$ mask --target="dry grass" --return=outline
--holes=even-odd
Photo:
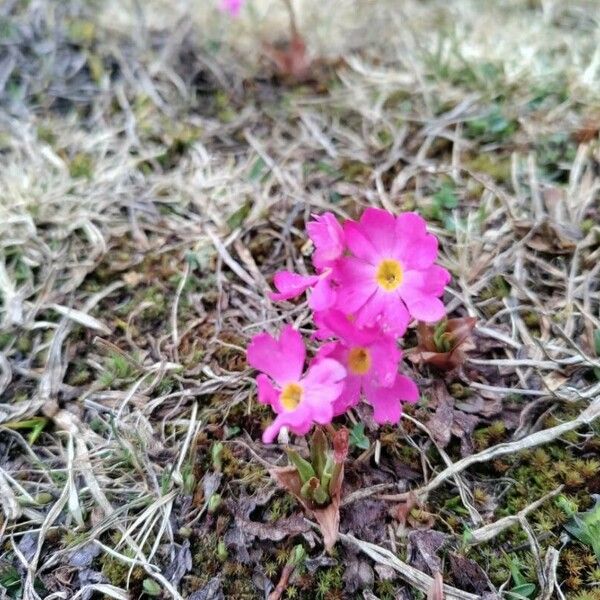
[[[549,492],[530,486],[518,463],[500,464],[500,457],[541,444],[557,460],[589,461],[598,450],[599,359],[594,348],[594,333],[600,329],[600,142],[600,26],[595,2],[366,1],[300,2],[298,18],[313,54],[323,58],[316,83],[288,87],[271,78],[259,44],[286,36],[286,13],[275,0],[254,3],[241,20],[231,22],[201,2],[192,9],[187,2],[7,1],[0,8],[0,468],[0,592],[11,598],[187,597],[220,574],[225,598],[259,598],[278,578],[276,548],[249,537],[257,553],[244,564],[232,540],[234,503],[271,485],[262,463],[278,460],[278,452],[255,443],[269,414],[256,405],[242,349],[258,329],[276,330],[283,321],[310,326],[307,306],[274,306],[264,297],[272,274],[283,267],[308,270],[303,223],[313,211],[332,210],[341,216],[354,216],[366,205],[422,211],[442,241],[442,260],[454,276],[446,300],[452,314],[478,317],[478,348],[449,384],[459,385],[486,407],[472,456],[461,459],[457,446],[436,452],[424,424],[436,409],[431,394],[435,373],[413,369],[428,402],[402,428],[368,432],[373,446],[356,464],[368,463],[376,449],[384,457],[354,492],[357,503],[384,491],[392,498],[419,487],[455,549],[468,529],[480,531],[487,549],[471,557],[512,587],[502,554],[526,543],[522,566],[544,599],[594,590],[594,580],[576,581],[562,555],[560,515],[551,514],[550,533],[535,540],[526,506]],[[291,581],[298,598],[354,597],[333,565]],[[401,582],[378,570],[374,591],[382,598],[411,597]],[[583,510],[598,483],[593,474],[564,484]],[[262,501],[264,521],[295,511],[280,494]],[[374,541],[401,556],[407,538],[389,522],[384,536]],[[214,440],[225,440],[222,474],[216,473],[209,450]],[[219,513],[208,515],[206,503],[217,488],[226,502]],[[503,518],[512,515],[524,530],[506,539]],[[356,538],[348,535],[336,558],[345,566]],[[416,484],[393,470],[399,461],[418,471]],[[396,568],[395,559],[365,543],[363,550]],[[459,490],[458,513],[443,503]],[[513,419],[499,435],[490,428],[498,420]],[[275,545],[286,554],[294,545],[286,539]],[[229,559],[218,549],[219,540],[228,542]]]

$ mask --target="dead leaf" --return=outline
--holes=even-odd
[[[268,503],[268,502],[276,492],[276,488],[272,487],[260,488],[255,494],[249,495],[242,493],[240,497],[236,502],[232,503],[232,512],[237,515],[240,515],[244,518],[248,519],[252,513],[257,507],[261,507]]]
[[[72,552],[69,558],[69,564],[82,569],[90,566],[95,558],[101,553],[101,547],[93,543],[88,543],[78,548]]]
[[[445,448],[450,441],[452,433],[451,430],[454,418],[454,399],[447,391],[445,384],[438,381],[434,388],[434,393],[437,403],[436,411],[427,423],[427,427],[431,434],[434,440],[440,447]]]
[[[489,580],[482,568],[474,561],[466,557],[452,553],[451,552],[449,555],[451,571],[458,587],[466,591],[473,592],[477,594],[482,595],[490,590]]]
[[[192,506],[197,507],[202,505],[210,499],[212,495],[216,492],[220,485],[222,477],[222,473],[210,472],[205,474],[200,485],[197,486],[192,499]]]
[[[477,416],[462,413],[461,411],[455,410],[454,413],[453,423],[451,429],[452,434],[456,436],[460,441],[460,448],[461,456],[468,456],[472,454],[474,450],[473,442],[473,438],[472,438],[475,427],[479,424],[480,420]]]
[[[441,571],[441,560],[438,555],[448,536],[440,531],[431,530],[419,530],[411,531],[408,535],[408,543],[407,552],[409,564],[422,571],[434,575],[437,571]]]
[[[350,532],[360,538],[374,543],[380,540],[382,536],[386,535],[385,529],[386,525],[385,520],[388,509],[387,503],[382,500],[378,500],[371,498],[365,498],[356,501],[344,508],[342,516],[343,532]]]
[[[298,514],[288,518],[283,518],[271,523],[263,523],[246,519],[237,516],[235,520],[236,524],[244,533],[262,540],[279,541],[288,537],[292,537],[309,530],[309,526],[301,515]]]
[[[552,372],[546,376],[542,376],[542,380],[546,388],[551,392],[553,392],[559,388],[565,383],[569,381],[569,377],[557,372]]]
[[[484,394],[471,395],[464,400],[458,401],[455,402],[455,409],[468,414],[476,414],[488,419],[498,416],[502,411],[503,405],[501,396],[497,395],[493,397],[484,398]]]
[[[466,353],[476,347],[473,341],[473,332],[476,322],[475,317],[460,317],[462,318],[448,319],[445,323],[445,329],[441,337],[444,343],[449,346],[448,350],[442,350],[436,343],[436,334],[441,324],[429,325],[420,321],[417,326],[417,334],[418,342],[417,346],[407,352],[407,356],[414,364],[430,364],[442,370],[453,370],[464,363]]]
[[[372,588],[374,581],[374,572],[368,561],[363,560],[356,555],[351,555],[346,557],[345,562],[346,568],[342,578],[345,584],[344,589],[347,595],[353,595],[358,591],[367,588]]]
[[[434,440],[440,447],[445,448],[453,435],[459,439],[461,444],[461,456],[470,455],[473,451],[472,435],[475,427],[479,424],[480,420],[476,415],[466,414],[454,408],[455,400],[449,393],[444,382],[439,381],[434,384],[432,404],[437,407],[435,414],[427,421],[427,426]]]
[[[388,581],[386,580],[392,581],[396,579],[397,575],[393,568],[387,565],[379,564],[374,565],[374,569],[379,577],[379,579],[383,581]]]
[[[314,573],[317,569],[325,567],[329,567],[337,565],[337,560],[333,558],[328,556],[321,555],[314,558],[305,558],[304,565],[309,573]]]
[[[340,495],[332,496],[332,502],[324,508],[319,508],[314,510],[314,515],[318,523],[323,536],[325,550],[330,551],[333,547],[338,539],[339,529],[340,515],[339,511],[340,507]]]
[[[192,555],[190,549],[190,544],[189,540],[185,540],[182,545],[178,548],[172,561],[166,569],[164,575],[175,588],[179,587],[180,582],[187,573],[191,571],[192,567]]]
[[[233,548],[237,562],[244,564],[251,564],[252,559],[248,550],[250,546],[250,541],[249,536],[245,535],[243,531],[234,524],[229,529],[224,536],[224,541],[228,549]]]
[[[210,580],[208,584],[200,590],[194,592],[189,596],[188,600],[226,600],[222,588],[222,581],[220,576],[216,576]]]
[[[539,224],[527,219],[514,222],[517,233],[526,238],[525,242],[528,247],[541,252],[556,254],[568,254],[574,251],[579,241],[583,239],[583,234],[581,230],[575,226],[558,221],[550,217],[546,216]]]

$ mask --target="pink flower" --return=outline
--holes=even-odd
[[[427,322],[436,322],[445,316],[445,309],[440,297],[450,279],[449,273],[441,267],[434,264],[438,250],[437,238],[427,233],[425,220],[415,213],[407,212],[395,217],[387,211],[369,207],[364,211],[359,222],[347,221],[344,227],[345,241],[352,255],[339,260],[334,275],[338,284],[336,307],[347,314],[355,314],[357,326],[369,325],[379,320],[384,329],[396,335],[403,335],[411,317]]]
[[[311,309],[318,311],[322,311],[328,309],[335,303],[336,295],[334,290],[331,285],[331,269],[327,269],[318,275],[308,276],[300,275],[292,272],[284,271],[277,273],[274,278],[274,284],[278,292],[270,292],[269,297],[275,301],[285,300],[296,297],[305,291],[311,289],[308,303]]]
[[[336,311],[329,311],[314,317],[320,328],[330,331],[341,340],[322,347],[317,356],[316,363],[322,360],[335,359],[346,367],[347,373],[344,388],[334,404],[334,414],[339,415],[358,403],[362,392],[374,410],[374,420],[379,423],[398,423],[402,412],[401,402],[416,402],[419,397],[418,387],[411,379],[398,373],[398,367],[402,354],[397,346],[394,338],[388,336],[377,327],[373,327],[360,329],[344,315]]]
[[[313,365],[302,375],[306,354],[302,336],[289,324],[277,339],[266,333],[256,335],[252,340],[247,350],[247,359],[249,364],[263,373],[257,377],[258,395],[259,402],[270,405],[277,414],[276,420],[263,432],[263,443],[269,443],[273,441],[282,427],[287,427],[296,435],[304,435],[309,431],[313,423],[328,424],[333,417],[333,406],[344,386],[345,370],[340,363],[332,359],[326,358]]]
[[[342,255],[345,249],[344,230],[334,215],[330,212],[327,212],[322,215],[313,215],[315,220],[307,223],[306,227],[309,237],[313,241],[315,248],[312,258],[312,261],[316,269],[320,271],[333,265]]]
[[[314,243],[315,249],[312,259],[314,265],[319,275],[305,276],[286,271],[278,272],[273,279],[277,292],[270,293],[270,298],[275,301],[287,300],[295,297],[310,289],[309,305],[313,310],[320,311],[328,309],[335,303],[336,297],[335,291],[332,285],[332,269],[345,250],[343,228],[332,213],[328,212],[320,216],[313,215],[315,220],[308,222],[306,226],[309,236]]]
[[[220,6],[220,10],[227,12],[233,17],[237,17],[239,14],[245,0],[221,0]]]

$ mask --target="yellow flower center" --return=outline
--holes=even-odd
[[[393,291],[399,287],[403,280],[403,269],[401,265],[397,260],[391,259],[384,259],[379,264],[376,274],[376,281],[380,287],[389,292]]]
[[[291,411],[295,409],[299,404],[302,398],[303,390],[302,386],[296,383],[289,383],[284,386],[280,396],[280,400],[283,407],[286,411]]]
[[[372,363],[371,354],[366,348],[360,347],[355,347],[350,350],[348,358],[348,367],[352,374],[357,375],[364,375],[369,372]]]

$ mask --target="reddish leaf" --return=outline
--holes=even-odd
[[[410,491],[405,502],[401,502],[395,505],[389,510],[390,516],[400,523],[400,525],[405,526],[409,515],[410,511],[418,505],[417,497],[413,491]]]
[[[340,497],[344,474],[344,463],[347,457],[349,448],[349,431],[343,427],[335,432],[332,439],[334,465],[332,477],[329,486],[329,494]]]
[[[292,494],[303,507],[309,516],[313,516],[319,525],[323,538],[325,547],[328,551],[332,549],[337,540],[339,531],[341,492],[341,486],[343,479],[343,464],[339,472],[337,489],[331,491],[331,503],[324,507],[319,507],[301,496],[300,491],[302,486],[299,475],[294,467],[271,468],[269,472],[278,485]]]
[[[433,581],[431,587],[428,591],[427,600],[444,600],[443,583],[443,578],[441,572],[436,572],[433,578]]]
[[[268,600],[280,600],[287,588],[290,577],[295,569],[296,568],[294,564],[286,564],[283,569],[281,574],[280,579],[275,589],[268,595]]]
[[[302,81],[306,79],[310,71],[311,63],[306,50],[306,45],[303,38],[295,31],[286,48],[279,48],[272,44],[268,43],[263,43],[263,49],[266,55],[274,64],[278,75],[285,78],[289,78],[298,81]]]
[[[587,117],[579,129],[574,132],[572,136],[577,143],[587,143],[592,141],[597,138],[600,132],[600,119],[598,115]]]
[[[417,364],[430,364],[442,370],[450,370],[456,368],[464,363],[466,352],[475,348],[472,335],[476,322],[475,317],[462,317],[445,321],[444,342],[450,347],[445,351],[436,345],[435,338],[436,331],[441,324],[429,325],[420,321],[417,326],[418,345],[407,353],[408,359]]]

